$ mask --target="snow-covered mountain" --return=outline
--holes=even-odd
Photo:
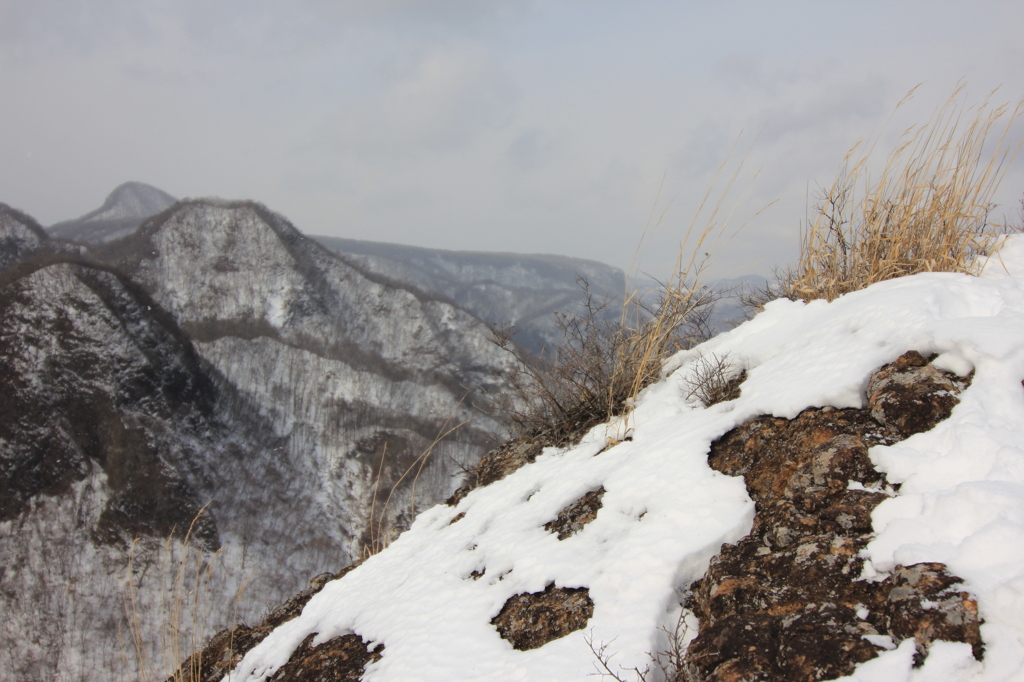
[[[5,204],[0,203],[0,270],[6,269],[17,263],[45,250],[48,236],[41,226],[31,217]]]
[[[500,325],[510,323],[517,328],[516,341],[535,354],[561,342],[561,331],[552,312],[575,311],[583,297],[579,278],[585,278],[595,301],[609,301],[612,313],[617,315],[625,289],[625,275],[620,269],[593,261],[560,256],[442,250],[331,237],[313,236],[323,245],[366,270],[449,299],[488,323]]]
[[[99,208],[76,219],[56,223],[48,228],[49,234],[54,237],[87,244],[96,244],[110,241],[127,235],[135,231],[144,220],[166,209],[175,203],[177,199],[156,187],[138,182],[126,182],[114,189]]]
[[[380,554],[305,593],[284,618],[256,628],[240,626],[212,640],[196,680],[340,679],[385,680],[584,680],[595,674],[617,680],[848,679],[852,681],[1020,680],[1024,675],[1024,242],[1018,236],[987,264],[981,277],[944,273],[890,280],[828,302],[774,301],[752,320],[668,362],[663,380],[642,392],[632,413],[595,428],[573,448],[545,448],[534,461],[456,499],[423,512],[407,532]],[[702,390],[710,369],[738,384],[738,397],[715,404]]]
[[[0,215],[15,266],[0,275],[0,367],[7,390],[0,406],[0,537],[6,562],[0,578],[6,614],[3,666],[21,679],[128,679],[137,656],[126,643],[123,592],[131,584],[133,612],[152,656],[184,654],[159,650],[163,601],[175,595],[173,567],[186,559],[213,566],[204,610],[217,616],[200,624],[174,624],[173,628],[208,633],[236,616],[254,620],[261,609],[292,593],[311,575],[349,564],[367,544],[383,544],[420,509],[447,497],[459,482],[457,476],[495,442],[502,428],[480,408],[487,395],[503,392],[500,374],[511,361],[488,340],[487,325],[453,304],[360,270],[303,236],[283,218],[252,202],[184,201],[153,217],[129,237],[84,249],[45,236],[28,216],[9,210]],[[205,512],[183,537],[203,504]]]
[[[284,441],[287,458],[318,476],[315,491],[341,547],[353,557],[376,528],[368,522],[374,495],[391,497],[388,514],[440,501],[453,490],[459,462],[472,465],[501,429],[479,406],[487,394],[502,390],[500,375],[510,361],[488,341],[486,325],[458,307],[357,269],[301,234],[287,220],[254,202],[185,201],[148,221],[132,236],[95,250],[97,256],[120,269],[172,314],[204,359],[220,372],[254,411],[264,417]],[[458,424],[458,429],[431,449],[436,437]],[[415,463],[414,471],[391,496],[391,489]]]
[[[0,631],[1,679],[129,679],[136,655],[126,640],[125,606],[121,598],[131,556],[135,575],[138,625],[147,635],[150,656],[160,654],[157,635],[165,615],[159,605],[168,597],[164,574],[172,553],[180,556],[188,529],[193,547],[222,555],[209,603],[231,615],[238,588],[246,581],[255,594],[282,596],[301,587],[309,570],[345,561],[334,531],[304,523],[324,511],[315,497],[316,476],[281,455],[285,444],[257,413],[247,414],[235,389],[207,367],[169,314],[122,274],[73,260],[51,256],[0,274],[0,428],[0,601],[6,620]],[[252,618],[259,608],[244,604],[239,617]],[[192,524],[201,507],[207,510]]]

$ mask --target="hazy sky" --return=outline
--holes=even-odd
[[[860,137],[878,132],[904,93],[923,81],[914,100],[888,129],[892,138],[904,122],[924,121],[963,78],[972,101],[999,85],[998,102],[1024,97],[1024,2],[830,2],[433,0],[274,1],[0,0],[0,200],[27,211],[45,225],[86,213],[126,179],[150,183],[178,197],[256,198],[311,233],[457,249],[560,253],[628,267],[664,179],[659,209],[678,195],[647,253],[644,269],[663,275],[718,166],[739,138],[735,161],[746,155],[738,188],[762,168],[735,216],[745,227],[718,258],[722,276],[763,272],[793,259],[807,191],[831,179],[845,151]],[[1024,159],[1018,158],[1000,197],[1009,207],[1024,191]],[[778,203],[754,218],[754,211],[776,199]]]

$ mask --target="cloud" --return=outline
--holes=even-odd
[[[377,86],[367,92],[361,92],[355,100],[346,97],[344,106],[335,112],[335,118],[325,122],[320,133],[342,153],[403,155],[421,152],[443,152],[468,148],[480,134],[507,126],[514,116],[519,93],[512,78],[486,49],[478,44],[459,42],[433,47],[418,53],[391,73],[384,74]]]

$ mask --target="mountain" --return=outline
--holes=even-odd
[[[193,342],[200,356],[226,378],[250,410],[266,419],[285,444],[286,458],[317,475],[315,491],[338,542],[349,558],[356,557],[366,543],[381,539],[390,523],[406,524],[414,508],[442,500],[454,489],[460,466],[471,465],[493,442],[501,427],[481,408],[489,395],[503,390],[501,375],[511,361],[488,341],[485,324],[452,304],[346,263],[260,204],[207,199],[183,201],[151,219],[129,237],[94,249],[95,256],[125,273],[169,312]],[[453,433],[435,444],[439,436],[456,427]]]
[[[575,311],[584,297],[579,278],[586,280],[596,302],[608,301],[617,314],[625,288],[625,275],[621,270],[598,262],[561,256],[441,250],[315,235],[313,238],[348,261],[372,273],[414,286],[426,292],[447,298],[490,324],[512,323],[517,329],[516,342],[536,354],[561,342],[561,331],[553,313]]]
[[[0,402],[0,547],[6,562],[0,573],[0,601],[7,616],[0,663],[20,679],[135,679],[162,656],[177,660],[183,652],[160,648],[171,631],[202,638],[236,617],[254,621],[265,607],[292,593],[312,574],[337,570],[370,548],[386,545],[423,508],[450,496],[460,477],[500,437],[501,427],[481,407],[504,391],[501,375],[511,361],[489,341],[485,324],[452,303],[345,263],[259,203],[210,200],[183,201],[152,217],[131,235],[84,249],[39,234],[28,217],[4,212],[17,262],[0,275],[0,375],[7,390]],[[198,621],[169,621],[164,606],[201,589],[204,599]],[[137,633],[144,650],[137,656],[129,641]],[[70,254],[39,248],[40,243],[73,250]]]
[[[30,257],[46,250],[49,237],[40,225],[31,217],[5,204],[0,203],[0,272]]]
[[[134,232],[145,219],[162,211],[174,204],[178,200],[158,188],[139,182],[127,182],[120,185],[109,194],[101,207],[73,220],[64,221],[50,226],[47,231],[52,237],[88,244],[97,244],[114,240]]]
[[[238,408],[241,400],[231,385],[204,363],[172,317],[136,285],[115,271],[57,254],[25,262],[0,274],[0,425],[0,594],[6,624],[0,631],[4,679],[120,679],[133,673],[122,661],[137,659],[127,648],[123,577],[132,569],[134,625],[147,635],[147,655],[160,655],[158,632],[168,625],[160,607],[174,591],[174,564],[185,558],[220,562],[209,605],[244,618],[254,617],[259,608],[235,608],[235,595],[243,584],[258,594],[279,598],[297,589],[310,569],[346,560],[329,528],[314,529],[305,522],[323,512],[313,493],[316,478],[281,455],[284,444],[261,417]],[[199,636],[219,621],[179,624]]]
[[[407,532],[374,557],[315,583],[261,625],[239,625],[216,636],[202,655],[190,658],[190,680],[425,680],[584,680],[596,673],[613,679],[724,680],[1010,680],[1024,677],[1024,418],[1024,241],[1017,235],[977,276],[930,272],[882,282],[831,301],[772,301],[753,319],[669,360],[662,380],[638,395],[632,412],[594,428],[576,445],[558,449],[524,439],[486,455],[486,471],[503,470],[465,494],[423,512]],[[717,403],[707,391],[709,372],[733,388]]]

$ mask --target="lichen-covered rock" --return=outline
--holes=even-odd
[[[509,641],[517,651],[535,649],[547,643],[584,628],[593,614],[594,605],[587,588],[556,588],[552,582],[543,592],[518,594],[508,599],[499,613],[491,622],[497,629],[501,637]]]
[[[579,532],[586,525],[595,519],[602,505],[602,500],[605,490],[603,486],[585,494],[559,512],[556,519],[543,525],[546,530],[556,533],[559,540],[564,540]]]
[[[456,490],[445,502],[450,506],[455,506],[470,492],[476,488],[485,486],[502,479],[527,464],[532,463],[542,451],[544,445],[540,439],[524,436],[509,441],[485,454],[472,472],[471,480]]]
[[[485,486],[502,479],[527,464],[532,463],[541,452],[544,447],[539,441],[523,437],[512,441],[488,453],[481,460],[476,470],[477,486]]]
[[[380,659],[384,650],[384,644],[378,644],[372,648],[356,633],[333,638],[316,646],[312,646],[314,635],[310,634],[299,646],[289,661],[270,678],[270,682],[359,682],[367,665]]]
[[[981,659],[983,655],[983,644],[980,636],[978,606],[968,593],[960,588],[960,580],[946,572],[944,565],[937,563],[923,563],[914,565],[897,567],[883,584],[883,590],[888,589],[881,615],[884,619],[884,627],[898,640],[912,637],[918,642],[919,658],[933,641],[938,640],[967,642],[971,645],[975,658]]]
[[[862,553],[872,536],[871,511],[893,491],[867,457],[870,445],[894,442],[932,426],[950,413],[962,384],[930,366],[920,354],[911,351],[875,374],[870,381],[868,410],[810,409],[791,420],[763,416],[750,420],[713,443],[708,464],[725,474],[742,475],[757,510],[751,534],[735,545],[724,545],[702,579],[692,585],[687,605],[700,620],[699,636],[691,642],[678,680],[823,680],[850,674],[857,664],[875,657],[885,644],[915,638],[920,662],[935,639],[970,643],[977,658],[983,654],[976,603],[940,563],[900,567],[882,581],[859,580],[863,569]]]
[[[868,388],[868,406],[871,416],[896,435],[903,438],[929,430],[949,416],[953,408],[959,401],[956,395],[969,383],[950,373],[941,371],[929,364],[927,359],[916,351],[909,351],[893,362],[884,366],[872,376]]]

